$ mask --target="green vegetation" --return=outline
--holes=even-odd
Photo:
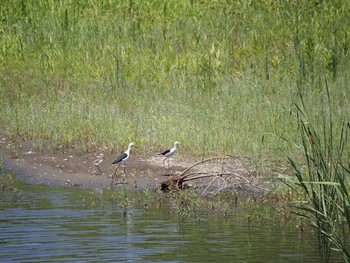
[[[322,87],[325,77],[329,82],[329,91],[335,104],[333,119],[335,124],[350,114],[348,105],[350,92],[348,86],[350,40],[348,34],[350,24],[347,4],[342,1],[223,1],[188,1],[182,0],[142,1],[138,0],[120,1],[107,0],[77,1],[30,1],[8,0],[1,3],[0,20],[0,122],[4,133],[13,140],[33,139],[38,148],[76,147],[85,150],[100,147],[115,148],[133,141],[142,148],[157,148],[180,140],[183,154],[216,155],[225,153],[254,156],[281,156],[281,150],[290,147],[281,137],[292,139],[297,132],[289,118],[294,109],[293,102],[297,96],[296,87],[302,86],[305,98],[317,117],[319,104],[325,96]]]
[[[6,206],[11,205],[17,205],[23,201],[23,193],[21,185],[22,184],[18,182],[13,174],[9,172],[4,172],[1,168],[0,170],[0,207]]]
[[[349,84],[350,62],[350,29],[349,1],[312,1],[292,0],[286,1],[174,0],[150,1],[132,0],[124,1],[102,0],[80,1],[2,0],[0,16],[0,123],[2,132],[15,142],[25,139],[32,139],[38,149],[46,147],[54,148],[71,147],[88,150],[100,147],[115,148],[133,141],[142,149],[160,149],[176,140],[181,142],[181,154],[196,154],[202,156],[228,154],[261,158],[281,159],[285,152],[289,152],[289,161],[297,177],[287,177],[296,181],[289,185],[297,191],[296,200],[301,200],[300,213],[312,222],[319,232],[325,262],[329,257],[330,249],[341,251],[348,262],[349,252],[346,238],[349,232],[349,147],[347,138],[350,94]],[[191,193],[169,193],[170,202],[180,219],[192,212],[197,217],[202,211],[203,201]],[[120,201],[126,214],[130,204],[129,192],[122,191],[111,196],[111,200]],[[219,200],[218,212],[226,217],[230,215],[230,202]],[[101,193],[91,193],[91,202],[94,206],[100,201]],[[2,185],[11,184],[11,178],[2,178]],[[252,212],[246,217],[249,224],[255,218]],[[294,117],[298,118],[298,125],[294,125]],[[293,148],[289,142],[294,142],[298,147]],[[324,108],[325,102],[332,110]],[[300,145],[297,138],[300,133],[301,137]],[[303,104],[295,103],[301,98]],[[283,215],[290,216],[287,209]],[[143,206],[148,210],[148,201]]]
[[[320,125],[315,124],[308,116],[309,109],[301,96],[301,102],[298,108],[298,119],[300,134],[301,135],[300,142],[295,144],[304,157],[303,163],[299,164],[292,158],[288,156],[288,161],[294,172],[294,176],[282,176],[286,181],[290,188],[297,192],[296,209],[296,213],[302,217],[307,219],[317,231],[320,243],[320,251],[323,258],[323,262],[329,262],[332,249],[343,255],[344,262],[350,262],[350,241],[349,237],[350,231],[350,188],[349,147],[348,141],[350,124],[346,121],[337,129],[333,122],[333,112],[332,108],[321,107],[323,111],[320,117]]]

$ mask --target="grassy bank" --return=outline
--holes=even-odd
[[[142,148],[160,149],[178,139],[183,154],[212,155],[227,154],[277,157],[290,146],[281,137],[293,139],[298,130],[292,117],[295,111],[293,104],[299,86],[303,91],[306,104],[314,110],[311,117],[317,119],[319,108],[326,96],[323,87],[327,78],[334,109],[334,123],[340,123],[349,113],[350,90],[348,86],[349,64],[349,5],[334,1],[309,2],[305,1],[231,1],[114,1],[24,1],[10,0],[2,4],[0,15],[0,104],[0,122],[5,134],[16,141],[25,138],[33,139],[38,147],[77,147],[85,150],[100,147],[117,148],[133,141]]]

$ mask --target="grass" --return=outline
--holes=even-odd
[[[347,86],[349,70],[348,37],[349,20],[345,6],[335,2],[273,1],[246,2],[233,1],[157,1],[147,2],[135,0],[123,1],[90,1],[86,3],[71,1],[26,1],[10,0],[2,5],[0,16],[0,83],[1,95],[0,122],[3,132],[13,140],[33,139],[38,148],[72,147],[87,150],[103,147],[112,148],[124,147],[132,140],[144,151],[162,148],[176,140],[181,141],[181,153],[202,156],[228,154],[280,158],[284,149],[292,149],[281,137],[294,138],[298,131],[289,119],[295,110],[293,102],[297,96],[297,88],[302,84],[305,88],[305,98],[317,117],[318,105],[326,97],[320,86],[326,76],[329,80],[329,89],[336,108],[333,118],[336,124],[349,114],[348,104],[350,92]]]

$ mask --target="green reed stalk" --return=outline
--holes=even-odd
[[[338,128],[333,122],[330,96],[326,82],[328,111],[323,110],[320,122],[318,123],[310,116],[301,91],[299,90],[301,104],[297,106],[297,117],[300,134],[300,143],[294,144],[300,149],[303,154],[303,161],[300,165],[292,158],[288,156],[288,162],[294,172],[294,176],[280,176],[293,190],[297,191],[304,200],[296,203],[296,213],[301,216],[309,220],[311,224],[317,231],[320,244],[320,252],[324,262],[329,262],[332,250],[340,253],[346,262],[350,262],[350,241],[349,237],[350,229],[350,222],[349,218],[350,210],[350,178],[348,140],[350,128],[349,123],[344,121]]]

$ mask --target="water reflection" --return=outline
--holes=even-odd
[[[27,197],[20,202],[2,202],[0,206],[0,257],[2,262],[51,262],[68,261],[91,262],[319,262],[317,251],[317,243],[309,237],[300,237],[296,228],[287,228],[283,226],[276,220],[266,223],[254,224],[249,227],[243,214],[239,210],[227,219],[212,216],[190,217],[180,220],[178,216],[170,211],[168,205],[163,205],[161,209],[150,207],[146,212],[141,205],[132,205],[125,216],[123,209],[117,206],[111,206],[107,201],[97,208],[92,208],[86,200],[90,190],[86,189],[74,189],[47,187],[28,186],[23,195]]]

